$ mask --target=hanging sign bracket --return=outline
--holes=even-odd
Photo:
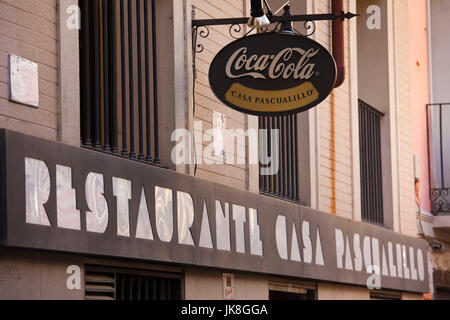
[[[211,89],[219,100],[230,107],[241,112],[256,115],[283,115],[302,112],[315,106],[325,99],[334,87],[336,80],[336,64],[330,53],[318,43],[307,37],[314,35],[316,28],[315,21],[343,21],[351,19],[359,15],[347,12],[324,14],[290,15],[290,6],[285,6],[283,16],[267,15],[265,23],[257,23],[246,16],[242,18],[208,19],[196,20],[194,8],[192,23],[192,39],[194,82],[196,77],[196,54],[203,52],[204,46],[198,43],[198,37],[206,39],[210,34],[209,26],[222,26],[230,25],[229,33],[236,41],[223,48],[215,57],[210,66],[209,77]],[[292,22],[304,22],[302,33],[296,30]],[[259,33],[250,35],[255,29],[251,27],[255,25]],[[195,94],[195,82],[193,88]]]
[[[341,11],[341,14],[311,14],[303,15],[281,16],[275,16],[269,17],[270,23],[291,22],[302,22],[315,21],[338,20],[345,21],[345,19],[351,19],[359,15],[348,12]],[[242,18],[236,18],[214,19],[201,19],[192,21],[192,26],[195,27],[209,26],[226,25],[247,24],[249,17],[244,17]]]

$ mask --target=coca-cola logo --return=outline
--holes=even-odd
[[[241,112],[257,115],[280,115],[296,113],[310,109],[324,100],[333,89],[336,78],[336,66],[333,58],[325,48],[316,42],[308,38],[290,34],[270,33],[250,36],[234,42],[222,49],[214,59],[211,65],[209,75],[210,85],[217,98],[227,105]]]
[[[295,79],[308,80],[313,76],[315,68],[315,63],[310,63],[309,60],[318,54],[319,50],[310,49],[306,51],[300,48],[285,48],[275,55],[264,54],[260,56],[256,54],[249,56],[247,54],[248,49],[244,47],[237,50],[230,58],[226,66],[226,75],[230,78],[239,78],[249,76],[258,79],[276,79],[281,78],[286,80],[292,77]]]

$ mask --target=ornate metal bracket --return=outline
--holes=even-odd
[[[349,13],[351,12],[346,13],[343,11],[339,14],[319,14],[303,15],[281,16],[273,16],[269,18],[271,23],[284,22],[295,22],[316,21],[337,20],[344,21],[359,16],[358,14]],[[214,19],[208,19],[192,20],[192,27],[209,26],[243,24],[247,24],[249,20],[249,17],[245,17],[243,18],[236,18]]]
[[[351,19],[360,15],[342,11],[340,14],[323,14],[301,15],[294,15],[286,14],[282,16],[270,16],[271,25],[261,30],[263,32],[279,32],[283,30],[293,22],[304,22],[304,28],[307,33],[303,33],[291,27],[291,31],[296,34],[304,36],[310,36],[314,34],[316,29],[315,21],[333,21],[337,20],[344,21],[347,19]],[[202,38],[207,38],[210,33],[208,26],[230,25],[229,30],[230,36],[234,39],[239,39],[249,35],[254,29],[250,29],[246,34],[242,34],[242,25],[246,25],[249,21],[249,17],[242,18],[212,19],[192,20],[192,45],[194,58],[197,53],[201,53],[204,49],[203,45],[198,44],[198,35]]]
[[[314,34],[316,30],[316,21],[333,21],[338,20],[343,21],[351,19],[360,15],[342,11],[338,14],[333,13],[327,14],[295,15],[290,15],[288,6],[287,9],[285,14],[281,16],[270,16],[271,25],[261,30],[263,32],[279,32],[287,29],[295,34],[308,37]],[[193,61],[194,78],[196,78],[196,55],[204,51],[204,46],[198,43],[198,37],[206,39],[210,34],[209,26],[230,25],[229,29],[229,33],[232,38],[236,40],[247,36],[255,29],[251,29],[243,35],[242,32],[242,25],[246,25],[249,21],[249,17],[220,19],[211,19],[195,20],[195,8],[193,8],[192,21],[192,39]],[[306,33],[301,32],[292,27],[292,22],[304,22],[304,28]]]

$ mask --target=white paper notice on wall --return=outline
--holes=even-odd
[[[214,134],[213,140],[214,156],[216,156],[226,158],[225,144],[226,116],[218,112],[214,111],[213,114],[213,136]]]
[[[15,102],[34,107],[39,107],[39,96],[38,73],[38,67],[37,63],[31,61],[11,54],[9,55],[10,67],[10,99]]]
[[[232,274],[223,274],[223,299],[226,300],[234,300],[234,275]]]

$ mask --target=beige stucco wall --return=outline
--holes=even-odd
[[[408,14],[410,5],[408,0],[398,0],[393,1],[395,17],[395,55],[396,75],[395,82],[397,89],[397,99],[396,103],[398,112],[398,139],[399,161],[398,165],[399,169],[400,227],[401,233],[415,237],[417,236],[416,217],[416,211],[414,188],[414,168],[412,142],[412,116],[410,72],[410,57],[409,38],[404,36],[409,32],[409,19]]]
[[[318,299],[321,300],[370,300],[371,295],[369,289],[365,287],[360,287],[347,285],[343,285],[332,283],[318,282]],[[402,292],[400,296],[402,300],[423,300],[423,296],[421,294],[405,292]]]
[[[199,37],[199,41],[204,47],[204,51],[198,54],[196,62],[197,68],[197,75],[195,91],[195,100],[196,100],[194,121],[201,121],[203,125],[202,132],[196,130],[198,138],[208,130],[213,128],[213,111],[221,113],[226,116],[226,124],[228,129],[242,129],[247,130],[248,126],[248,117],[242,113],[235,111],[219,102],[209,87],[208,73],[210,64],[216,54],[225,46],[234,40],[228,33],[229,26],[214,26],[209,28],[210,34],[207,40]],[[247,165],[239,164],[235,160],[233,164],[229,164],[225,165],[219,164],[208,165],[204,163],[198,166],[197,177],[228,185],[235,188],[242,189],[247,189],[248,185],[247,176]],[[196,9],[196,19],[228,18],[235,17],[240,17],[248,15],[247,10],[247,4],[246,0],[225,0],[220,2],[212,0],[191,0],[192,4]],[[206,155],[205,149],[212,142],[210,136],[207,136],[210,141],[203,141],[203,153],[206,159],[214,160]],[[234,152],[226,156],[236,158],[236,148]],[[197,156],[200,157],[200,151]],[[246,159],[239,158],[243,161]]]
[[[185,271],[185,298],[188,300],[223,300],[223,272],[204,269],[193,269],[187,268]],[[237,300],[267,300],[269,292],[268,285],[268,278],[265,276],[249,274],[235,273],[234,292],[234,298]]]
[[[202,269],[188,269],[185,269],[185,298],[188,300],[223,300],[223,282],[222,275],[226,272]],[[278,283],[285,283],[287,289],[289,285],[298,285],[298,281],[282,279],[272,278],[260,275],[242,274],[236,273],[235,276],[234,296],[235,300],[267,300],[269,292],[269,284],[272,280]],[[368,288],[360,286],[356,286],[324,282],[317,282],[317,300],[370,300],[370,292]],[[424,300],[421,294],[402,292],[400,296],[402,300]]]
[[[344,285],[340,285],[332,283],[319,282],[318,285],[318,299],[321,300],[369,300],[370,297],[368,289],[364,287],[360,287]]]
[[[317,137],[316,146],[318,154],[317,161],[317,184],[318,206],[319,210],[347,218],[353,219],[353,186],[352,177],[353,173],[352,158],[352,152],[360,152],[352,147],[352,129],[351,113],[352,103],[351,87],[350,48],[349,42],[350,32],[350,24],[346,21],[345,29],[345,49],[346,79],[342,86],[334,90],[327,100],[316,108],[316,123]],[[316,22],[317,30],[313,38],[331,51],[331,35],[330,31],[331,25],[328,21]],[[312,2],[311,13],[321,14],[330,12],[331,8],[328,1]],[[349,1],[344,1],[344,10],[349,8]]]
[[[72,9],[78,7],[78,0],[58,0],[58,66],[59,74],[58,97],[58,138],[61,142],[75,146],[80,146],[80,90],[80,70],[79,37],[79,29],[68,28],[68,21],[75,22],[73,19],[78,13]]]
[[[424,300],[423,295],[419,294],[411,293],[404,292],[403,294],[402,292],[402,300]]]
[[[0,123],[0,127],[10,129],[53,140],[57,140],[58,132],[58,118],[57,114],[58,94],[58,51],[57,28],[57,0],[5,0],[0,2]],[[9,101],[9,63],[8,54],[14,54],[38,63],[39,71],[39,109],[17,104]]]
[[[0,248],[0,300],[15,300],[19,299],[36,300],[77,300],[84,299],[84,284],[80,290],[69,290],[66,284],[67,280],[70,275],[66,273],[68,267],[75,264],[81,268],[81,284],[84,283],[83,273],[83,262],[82,258],[76,256],[27,250],[17,250]]]
[[[18,299],[37,300],[84,300],[84,271],[83,267],[85,263],[96,264],[114,267],[129,267],[151,268],[148,264],[136,264],[117,261],[108,261],[93,259],[86,259],[80,256],[54,253],[50,253],[28,250],[9,249],[1,248],[0,253],[0,300],[14,300]],[[189,300],[223,300],[223,274],[228,271],[194,268],[184,268],[184,299]],[[234,285],[234,300],[269,300],[269,282],[284,283],[287,289],[290,285],[302,286],[300,280],[276,278],[248,273],[241,273],[229,272],[235,276]],[[366,300],[370,298],[369,290],[364,287],[322,282],[317,282],[317,300]],[[67,272],[67,268],[72,265],[80,266],[81,272],[81,290],[71,290],[67,289],[67,280],[70,276]],[[401,293],[402,300],[419,300],[423,299],[422,295],[410,293]],[[315,282],[308,282],[308,288]]]

